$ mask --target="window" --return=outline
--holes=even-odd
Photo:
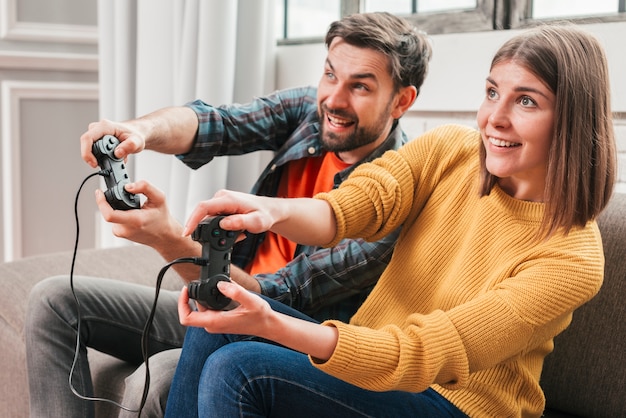
[[[476,8],[477,4],[476,0],[362,0],[363,11],[368,12],[381,11],[385,11],[396,14],[405,15],[416,13],[441,12],[464,10],[472,10]]]
[[[430,33],[440,33],[446,30],[441,30],[442,26],[450,25],[447,19],[459,22],[466,27],[472,27],[481,30],[491,29],[491,18],[486,16],[480,4],[493,2],[485,0],[275,0],[276,20],[277,24],[276,35],[280,43],[301,43],[313,41],[318,41],[323,38],[330,23],[345,15],[360,12],[385,11],[412,18],[419,15],[415,22],[420,28]],[[487,13],[493,10],[488,6]],[[481,26],[476,26],[479,20]],[[477,9],[479,15],[476,19]]]
[[[428,0],[275,0],[277,17],[277,37],[282,44],[289,43],[319,42],[324,36],[329,24],[342,16],[359,12],[385,11],[406,17],[417,27],[431,34],[458,32],[483,31],[517,28],[532,24],[535,20],[564,19],[572,19],[580,23],[619,20],[626,20],[626,0]]]
[[[621,12],[624,12],[624,3],[617,0],[595,0],[591,1],[587,0],[533,0],[530,17],[534,19],[559,18],[579,17],[599,15],[604,15]],[[622,3],[621,9],[620,11],[620,3]]]
[[[278,39],[301,39],[320,38],[324,36],[329,24],[341,17],[340,0],[276,0],[277,27]]]

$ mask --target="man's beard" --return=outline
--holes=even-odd
[[[360,127],[357,118],[342,111],[330,111],[323,103],[318,111],[320,122],[320,137],[325,149],[332,152],[344,152],[351,151],[374,142],[380,138],[387,126],[387,122],[389,118],[391,102],[389,102],[380,116],[372,126],[368,127]],[[352,132],[339,135],[333,132],[326,132],[325,125],[326,127],[325,119],[327,113],[355,121]]]

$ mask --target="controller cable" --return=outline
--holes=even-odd
[[[74,282],[74,271],[78,248],[80,227],[79,227],[78,204],[80,193],[83,187],[88,180],[98,175],[103,176],[109,176],[110,170],[101,170],[87,176],[81,183],[76,195],[74,205],[74,210],[76,230],[76,235],[72,258],[70,273],[70,288],[76,304],[77,320],[77,333],[75,351],[74,356],[69,375],[69,385],[72,392],[81,399],[89,401],[98,401],[107,402],[129,412],[137,412],[138,417],[140,416],[147,399],[150,384],[148,338],[156,312],[157,303],[162,281],[169,268],[176,264],[191,263],[201,266],[208,266],[208,260],[201,257],[185,257],[176,259],[168,263],[159,271],[155,287],[155,294],[151,310],[147,319],[142,333],[141,342],[141,346],[143,361],[145,365],[145,377],[144,388],[141,401],[138,409],[133,409],[123,405],[113,400],[99,397],[91,397],[80,394],[73,386],[72,381],[73,374],[77,363],[81,344],[80,339],[81,320],[80,303],[75,291]]]

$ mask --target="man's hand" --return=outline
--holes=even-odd
[[[237,283],[244,288],[248,290],[256,293],[260,293],[261,289],[260,285],[256,279],[238,267],[231,264],[230,270],[231,278],[233,281]]]
[[[166,202],[164,193],[146,181],[140,181],[128,184],[124,187],[129,193],[142,194],[147,198],[140,210],[130,211],[122,211],[114,210],[107,202],[101,190],[96,190],[96,202],[104,219],[108,222],[113,224],[112,230],[115,236],[127,239],[134,242],[152,246],[156,249],[181,239],[182,226],[170,215]]]
[[[173,106],[160,109],[138,118],[122,122],[115,122],[108,120],[103,120],[89,124],[87,131],[80,137],[81,147],[81,156],[89,165],[95,168],[97,164],[96,160],[91,151],[92,144],[99,139],[106,135],[112,135],[118,138],[120,142],[115,151],[115,156],[124,159],[129,155],[148,149],[166,154],[184,154],[190,151],[195,140],[198,124],[197,114],[191,108],[184,106]]]
[[[201,255],[201,245],[190,238],[182,236],[182,227],[169,212],[166,202],[164,193],[146,181],[139,181],[135,183],[130,183],[125,186],[126,190],[135,194],[142,194],[147,198],[140,209],[127,211],[115,210],[108,204],[102,191],[96,189],[96,202],[104,219],[112,225],[112,231],[115,236],[127,239],[134,242],[150,246],[160,253],[163,258],[168,261],[183,257],[195,257]],[[198,279],[200,271],[199,267],[189,264],[180,264],[175,266],[176,270],[184,280],[189,281]]]
[[[93,168],[97,167],[97,162],[92,152],[92,144],[106,135],[114,135],[121,143],[115,148],[115,157],[124,159],[130,154],[141,152],[145,147],[145,135],[130,123],[118,123],[107,120],[102,120],[90,124],[87,131],[80,137],[81,151],[81,157]]]

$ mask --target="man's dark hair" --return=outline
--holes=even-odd
[[[416,87],[418,93],[427,73],[428,65],[432,52],[429,40],[425,33],[417,30],[406,20],[385,12],[375,12],[350,15],[338,21],[333,22],[330,26],[325,39],[325,43],[328,48],[333,40],[338,37],[353,46],[373,49],[386,55],[389,59],[389,70],[396,88],[411,86]]]

